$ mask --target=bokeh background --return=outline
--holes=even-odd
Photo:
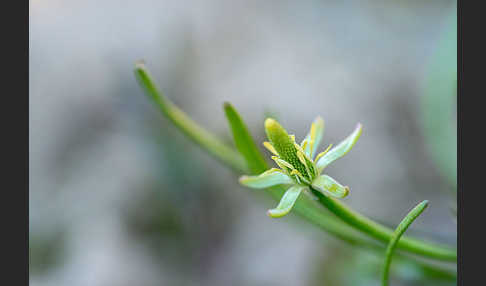
[[[93,1],[30,0],[30,161],[29,223],[30,285],[378,285],[381,259],[343,243],[291,214],[283,219],[271,219],[264,214],[275,202],[237,184],[237,176],[191,142],[164,118],[143,93],[133,75],[134,61],[144,59],[164,93],[202,125],[231,145],[231,137],[222,108],[223,101],[230,101],[245,119],[257,142],[264,140],[263,122],[266,116],[273,115],[298,138],[305,136],[312,120],[319,114],[327,121],[323,144],[337,143],[351,132],[358,121],[364,124],[363,135],[351,152],[328,168],[328,173],[351,188],[351,193],[344,201],[361,212],[391,227],[395,227],[411,207],[427,198],[431,205],[406,233],[431,240],[454,245],[456,241],[456,1],[223,1],[153,1]],[[422,279],[414,269],[399,269],[392,273],[392,285],[452,285]]]

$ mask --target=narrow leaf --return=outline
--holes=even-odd
[[[226,102],[224,105],[224,110],[233,135],[233,138],[237,149],[245,160],[250,172],[253,174],[258,174],[268,169],[268,166],[259,150],[256,145],[241,117],[234,107],[229,103]]]
[[[398,242],[403,234],[417,217],[423,212],[428,205],[428,201],[425,200],[412,209],[407,215],[401,222],[393,233],[385,253],[385,258],[383,270],[382,281],[382,285],[384,286],[388,285],[389,270],[394,249],[396,248]]]
[[[140,61],[136,63],[134,71],[137,79],[139,83],[143,88],[148,96],[155,102],[162,113],[169,119],[186,135],[196,143],[211,154],[236,170],[241,171],[245,171],[246,167],[243,159],[239,153],[227,146],[209,132],[200,126],[159,91],[147,69],[143,62]]]

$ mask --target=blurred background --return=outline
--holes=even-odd
[[[364,124],[363,135],[350,153],[329,167],[327,173],[352,189],[345,201],[356,210],[394,228],[412,206],[427,198],[431,205],[406,233],[426,239],[456,245],[456,1],[190,1],[113,1],[92,1],[30,0],[30,169],[29,213],[30,285],[58,285],[378,285],[382,260],[350,246],[304,222],[293,214],[281,219],[270,219],[265,213],[276,202],[238,185],[236,175],[187,139],[162,116],[138,85],[133,74],[134,61],[143,58],[163,92],[202,125],[231,145],[231,137],[222,108],[223,101],[230,101],[239,111],[259,144],[264,140],[263,120],[269,115],[277,117],[286,128],[298,138],[305,136],[313,119],[320,114],[327,123],[322,148],[346,137],[358,121]],[[455,285],[423,280],[420,273],[411,268],[395,270],[391,275],[393,285]]]

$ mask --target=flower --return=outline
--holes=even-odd
[[[242,184],[251,188],[261,189],[277,185],[288,185],[290,186],[282,197],[277,207],[268,211],[268,215],[275,218],[284,216],[289,213],[299,196],[303,192],[310,193],[310,188],[332,197],[342,198],[348,195],[349,191],[349,187],[342,185],[331,177],[321,173],[332,162],[346,154],[354,145],[360,137],[362,130],[362,125],[358,123],[354,131],[345,139],[335,147],[331,149],[332,144],[325,150],[314,157],[318,145],[322,139],[324,128],[324,121],[318,116],[314,122],[313,122],[309,133],[300,145],[296,143],[294,135],[289,135],[285,129],[275,120],[271,118],[266,119],[265,124],[265,130],[269,141],[262,144],[273,154],[272,158],[280,168],[272,168],[256,176],[242,176],[239,181]]]

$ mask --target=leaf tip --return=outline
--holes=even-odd
[[[287,213],[286,212],[278,211],[272,209],[267,211],[267,215],[272,218],[279,218],[285,216]]]
[[[223,108],[226,109],[234,107],[227,101],[226,100],[223,104]]]
[[[135,62],[135,69],[145,69],[145,60],[141,59],[137,60]]]
[[[239,178],[239,183],[244,185],[246,181],[248,178],[248,176],[244,175]]]

